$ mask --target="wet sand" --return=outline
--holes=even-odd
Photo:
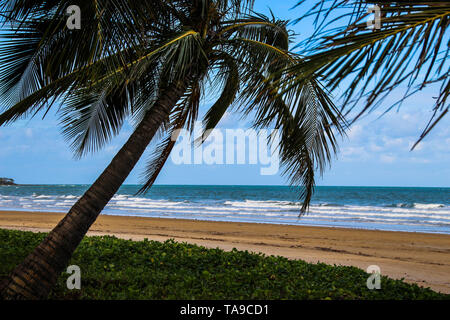
[[[172,238],[177,241],[193,243],[211,248],[219,247],[226,250],[237,249],[264,253],[268,255],[278,255],[314,263],[321,262],[329,264],[355,266],[366,270],[369,265],[379,265],[382,274],[397,279],[403,278],[408,282],[431,288],[436,291],[450,294],[450,235],[353,229],[246,223],[151,218],[101,215],[90,230],[89,235],[114,235],[123,239],[141,240],[145,238],[152,240],[162,241]],[[39,232],[50,231],[64,215],[60,213],[22,212],[0,211],[0,228]]]

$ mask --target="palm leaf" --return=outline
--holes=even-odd
[[[141,188],[138,192],[138,194],[142,194],[148,192],[153,185],[168,159],[172,150],[176,143],[178,137],[176,134],[176,130],[180,130],[184,126],[190,122],[188,120],[190,116],[193,123],[196,117],[198,106],[200,101],[199,88],[198,82],[193,81],[193,85],[188,89],[185,95],[171,115],[171,119],[165,131],[167,132],[166,136],[156,147],[152,154],[152,156],[147,165],[144,174],[143,184]]]
[[[449,110],[448,91],[450,81],[448,65],[449,49],[447,31],[450,21],[450,1],[378,1],[382,17],[381,30],[371,30],[367,28],[366,21],[369,17],[367,10],[371,5],[368,1],[345,0],[338,1],[320,0],[302,18],[316,14],[317,27],[315,40],[309,40],[299,45],[308,57],[286,72],[299,72],[303,75],[318,72],[324,77],[326,85],[332,90],[346,81],[350,81],[344,90],[342,104],[346,113],[351,112],[361,100],[365,100],[363,108],[359,110],[354,120],[380,106],[386,96],[401,85],[406,85],[407,89],[403,97],[396,103],[388,107],[387,111],[402,103],[407,98],[433,83],[440,83],[441,87],[433,108],[433,117],[421,135],[420,142]],[[331,22],[338,23],[338,27],[326,28]],[[330,11],[335,13],[334,18],[330,18]]]
[[[204,127],[204,132],[202,135],[201,140],[202,144],[208,137],[210,132],[215,128],[226,112],[230,107],[234,101],[239,90],[239,86],[240,80],[238,67],[233,59],[229,55],[225,55],[223,59],[223,63],[222,70],[225,69],[225,75],[222,77],[225,77],[223,90],[220,96],[217,101],[213,104],[207,112],[203,119]]]

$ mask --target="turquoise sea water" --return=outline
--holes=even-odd
[[[343,227],[370,229],[450,234],[450,188],[408,188],[386,187],[317,187],[309,213],[298,218],[300,205],[297,191],[289,187],[275,186],[154,186],[148,194],[141,196],[135,196],[140,186],[132,185],[124,185],[104,210],[103,214],[228,221]],[[41,185],[39,186],[0,186],[0,210],[60,211],[65,213],[89,186],[85,185]]]

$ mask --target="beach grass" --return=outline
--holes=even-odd
[[[236,250],[228,252],[170,240],[165,242],[124,240],[111,236],[85,237],[73,256],[70,264],[79,266],[81,270],[81,290],[68,290],[66,283],[69,274],[63,272],[49,299],[328,299],[450,299],[450,295],[440,294],[429,289],[382,276],[380,290],[369,290],[366,285],[368,274],[362,270],[354,267],[334,266],[323,264],[312,264],[299,260],[291,260],[278,256],[268,256]],[[0,229],[0,279],[4,279],[13,268],[45,237],[45,233],[37,233]]]

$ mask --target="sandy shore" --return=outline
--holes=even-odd
[[[188,220],[149,218],[101,215],[90,230],[89,235],[100,235],[109,234],[126,239],[141,240],[145,238],[161,241],[171,238],[208,247],[217,247],[227,250],[234,248],[264,253],[270,255],[280,255],[294,259],[301,259],[312,263],[321,262],[331,264],[356,266],[365,270],[370,265],[379,265],[382,274],[398,279],[403,278],[408,282],[415,283],[445,293],[450,293],[450,235],[379,231],[333,228],[244,223],[198,221]],[[64,215],[59,213],[21,212],[0,211],[0,228],[36,231],[50,231]]]

